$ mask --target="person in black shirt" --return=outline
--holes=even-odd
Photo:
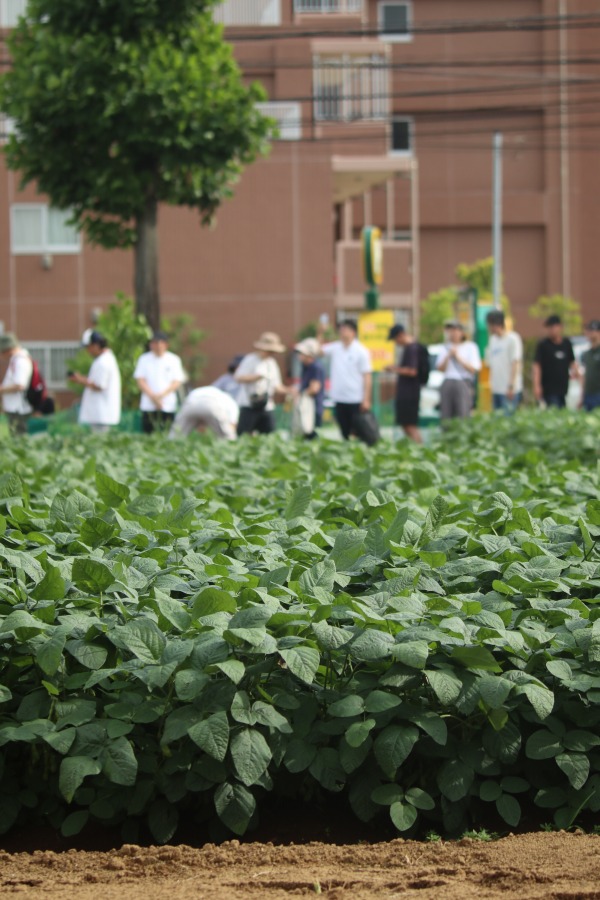
[[[539,402],[543,400],[546,405],[561,408],[565,407],[569,384],[569,376],[577,377],[578,372],[572,345],[570,340],[563,335],[562,321],[558,315],[551,315],[544,321],[547,337],[538,343],[533,366],[533,387],[535,399]]]
[[[397,324],[390,329],[388,340],[394,340],[397,346],[402,347],[403,351],[399,366],[392,366],[387,369],[398,375],[395,400],[396,422],[403,430],[407,438],[417,443],[422,443],[422,436],[418,426],[420,397],[419,364],[419,345],[411,335],[407,334],[403,325]]]

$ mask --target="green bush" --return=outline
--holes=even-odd
[[[181,443],[127,436],[49,438],[7,445],[0,485],[0,713],[0,831],[43,821],[72,836],[89,821],[123,828],[129,841],[144,822],[159,843],[173,838],[180,820],[217,821],[237,835],[253,827],[269,794],[285,792],[290,805],[317,792],[341,794],[361,820],[389,816],[400,833],[461,833],[470,826],[518,825],[524,810],[568,828],[584,810],[600,811],[600,510],[597,463],[600,417],[529,413],[525,417],[478,419],[458,425],[429,447],[283,443],[277,437],[217,446],[209,436]]]

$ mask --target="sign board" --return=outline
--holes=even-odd
[[[377,310],[373,311],[360,312],[358,319],[358,337],[360,342],[369,349],[374,373],[383,371],[386,367],[395,363],[395,347],[394,342],[388,341],[387,337],[390,329],[395,323],[393,310]]]

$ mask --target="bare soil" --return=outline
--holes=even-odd
[[[492,898],[527,900],[600,900],[600,837],[575,833],[535,833],[508,837],[490,844],[464,838],[458,842],[421,843],[399,840],[376,844],[339,845],[312,843],[303,845],[243,844],[234,841],[218,846],[210,844],[198,850],[187,846],[145,848],[129,845],[107,852],[66,851],[61,853],[46,851],[11,854],[0,850],[0,896],[39,897],[50,900],[222,900],[241,898],[280,900],[290,897],[323,895],[331,900],[387,900],[393,898],[419,898],[423,900],[488,900]]]

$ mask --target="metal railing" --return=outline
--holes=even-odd
[[[0,0],[0,28],[12,28],[17,25],[19,17],[25,14],[27,6],[27,0]]]
[[[301,119],[302,111],[301,104],[296,102],[264,102],[257,104],[257,108],[266,116],[276,120],[278,128],[277,140],[299,140],[302,136],[302,128]]]
[[[281,24],[281,0],[227,0],[215,8],[214,15],[214,21],[225,26],[276,26]]]
[[[361,15],[363,10],[363,0],[294,0],[294,12],[297,14],[313,14],[317,15],[324,14]]]
[[[389,75],[383,55],[374,54],[369,56],[344,55],[337,57],[328,57],[318,56],[314,58],[313,73],[314,114],[317,121],[337,121],[382,120],[387,118],[389,107]]]

